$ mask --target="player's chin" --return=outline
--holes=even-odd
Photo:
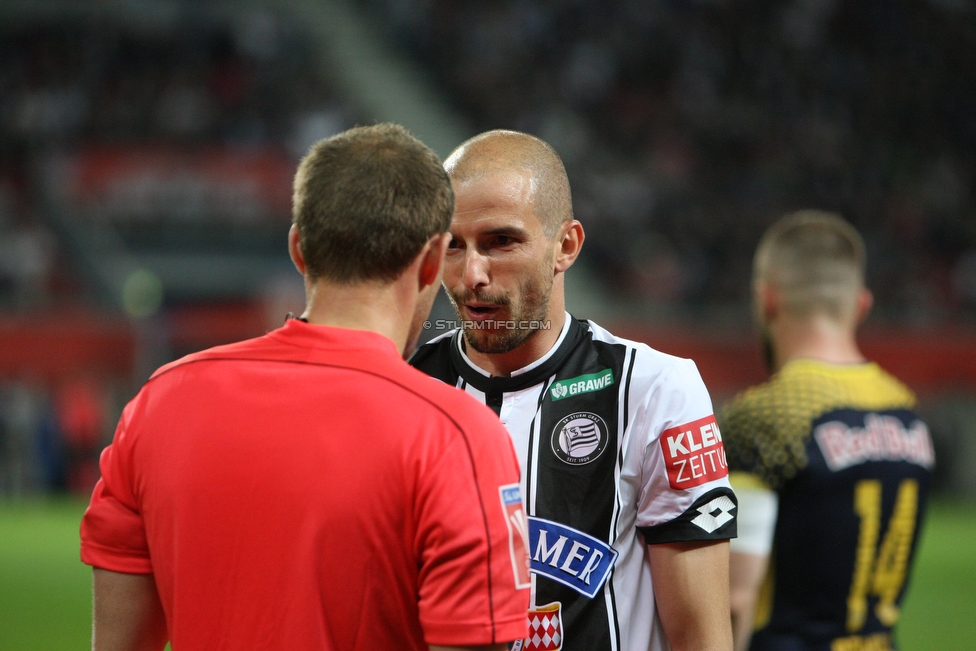
[[[479,353],[488,354],[498,354],[510,352],[523,343],[529,333],[516,330],[506,329],[489,330],[485,329],[481,330],[467,329],[464,335],[469,346]]]
[[[465,330],[464,336],[469,346],[476,351],[482,353],[493,353],[498,352],[499,344],[499,334],[484,329],[476,330],[470,328]]]

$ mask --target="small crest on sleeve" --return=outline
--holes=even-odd
[[[689,489],[728,476],[728,467],[720,430],[713,414],[704,418],[682,425],[664,430],[659,440],[663,454],[671,489]]]
[[[523,507],[519,484],[512,484],[499,487],[502,506],[505,514],[509,537],[509,550],[517,589],[530,587],[529,565],[526,553],[528,536],[527,531],[528,527]]]

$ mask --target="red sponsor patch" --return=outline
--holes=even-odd
[[[674,489],[688,489],[727,476],[728,472],[727,462],[720,432],[714,414],[683,425],[665,430],[659,438],[667,469],[670,486]]]

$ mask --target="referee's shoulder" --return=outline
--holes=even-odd
[[[501,424],[496,415],[488,408],[463,391],[432,376],[423,370],[416,368],[415,356],[410,359],[410,364],[401,366],[398,371],[397,380],[404,389],[412,393],[432,410],[441,412],[447,418],[463,429],[483,429],[483,424],[487,422]]]
[[[191,353],[169,362],[157,368],[148,379],[153,380],[172,371],[186,367],[194,363],[213,360],[223,360],[262,354],[274,347],[267,334],[264,335],[226,344],[219,345]]]
[[[411,388],[424,405],[423,409],[432,415],[446,427],[455,431],[477,449],[482,449],[486,446],[508,445],[509,438],[506,430],[497,416],[492,410],[463,391],[425,374],[421,371],[408,367],[404,372],[409,372],[412,377]]]

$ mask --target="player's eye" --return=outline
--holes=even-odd
[[[457,238],[452,236],[448,246],[449,250],[457,249],[461,248],[461,241]]]

